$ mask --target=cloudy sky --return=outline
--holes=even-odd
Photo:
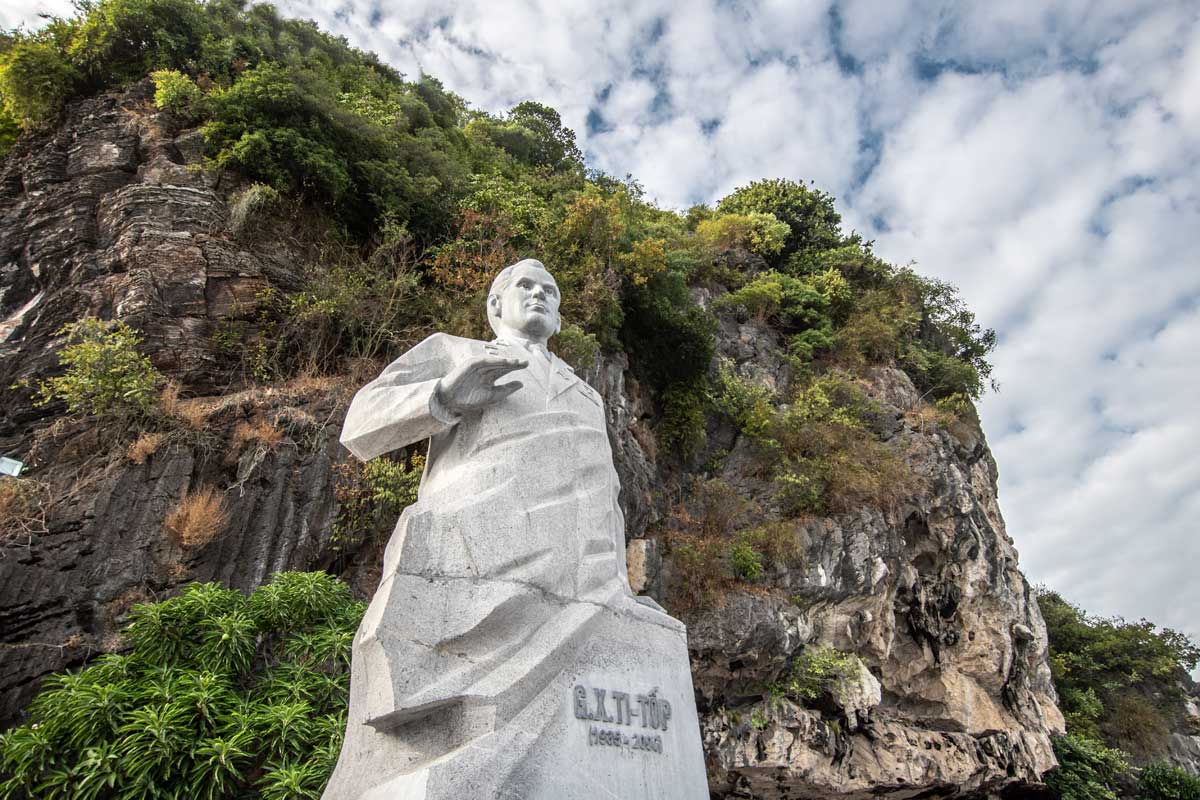
[[[714,199],[755,178],[808,179],[835,195],[848,224],[876,241],[878,254],[957,284],[982,321],[1000,333],[994,360],[1002,389],[981,404],[985,427],[1000,467],[1002,506],[1031,581],[1046,583],[1096,614],[1149,618],[1200,638],[1200,538],[1200,366],[1200,5],[1190,0],[1047,0],[1043,2],[852,0],[832,2],[498,1],[279,0],[282,12],[315,20],[412,75],[427,71],[478,107],[498,112],[530,97],[554,105],[577,132],[590,165],[618,175],[633,173],[661,204],[677,208]],[[2,26],[30,18],[38,0],[19,0],[0,15]]]

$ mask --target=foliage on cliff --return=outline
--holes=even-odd
[[[1185,687],[1191,683],[1188,673],[1200,662],[1200,648],[1185,635],[1142,619],[1135,623],[1091,616],[1053,591],[1042,590],[1037,599],[1048,629],[1051,669],[1069,734],[1055,745],[1062,766],[1050,782],[1063,798],[1115,796],[1118,777],[1129,769],[1125,759],[1144,764],[1166,752],[1166,737],[1183,723],[1176,708],[1182,708]],[[1183,787],[1181,797],[1200,797],[1200,791],[1182,773],[1160,764],[1144,771],[1138,793],[1141,798],[1173,797],[1176,784]]]
[[[94,798],[318,798],[337,757],[345,727],[351,643],[364,608],[351,599],[348,588],[324,573],[282,573],[248,597],[215,584],[195,584],[177,598],[135,607],[125,632],[130,652],[102,656],[83,670],[53,677],[31,707],[29,723],[0,735],[0,797],[87,800]]]
[[[427,75],[414,81],[307,22],[280,18],[270,5],[248,6],[233,0],[98,0],[70,18],[53,18],[40,31],[12,31],[0,41],[0,93],[6,129],[36,131],[53,123],[70,98],[153,76],[156,102],[182,126],[199,126],[207,143],[209,168],[228,170],[329,213],[348,233],[329,280],[317,275],[307,293],[277,301],[273,326],[319,327],[324,348],[303,365],[327,368],[345,355],[389,356],[434,324],[461,333],[483,333],[478,304],[495,270],[523,255],[540,254],[564,284],[565,318],[579,325],[575,340],[628,351],[665,406],[664,437],[687,448],[696,444],[713,351],[711,318],[693,302],[689,287],[715,282],[737,290],[726,307],[773,320],[787,331],[797,361],[834,360],[848,364],[892,362],[902,365],[931,397],[978,396],[986,384],[993,334],[980,328],[949,287],[880,262],[858,235],[844,233],[831,196],[792,180],[751,182],[710,208],[697,206],[684,216],[646,203],[638,183],[586,172],[573,135],[553,109],[527,100],[500,116],[474,110]],[[277,377],[304,361],[291,352],[289,365],[255,365],[256,377]]]

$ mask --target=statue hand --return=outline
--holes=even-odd
[[[458,366],[440,381],[438,388],[438,401],[452,412],[460,414],[477,410],[497,403],[521,388],[522,384],[517,380],[496,385],[496,381],[508,373],[526,367],[528,362],[524,360],[494,356],[483,356],[470,359]]]

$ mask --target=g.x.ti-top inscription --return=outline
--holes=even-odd
[[[628,726],[633,726],[635,719],[640,722],[641,729],[667,731],[671,713],[671,703],[664,698],[658,697],[658,687],[648,693],[633,695],[627,691],[591,688],[576,684],[573,690],[574,716],[581,720]],[[588,731],[588,746],[613,746],[663,754],[662,736],[657,734],[625,731],[620,728],[606,728],[591,724]]]

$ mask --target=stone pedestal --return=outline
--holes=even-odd
[[[545,620],[501,670],[489,670],[463,697],[435,700],[439,680],[418,690],[401,711],[370,721],[363,716],[394,690],[384,662],[397,645],[393,638],[414,633],[412,621],[381,625],[389,597],[399,600],[412,591],[468,595],[471,587],[455,582],[397,578],[386,591],[382,587],[356,641],[351,688],[351,716],[341,757],[323,800],[456,800],[498,798],[509,800],[592,800],[597,797],[630,800],[704,800],[708,793],[683,625],[663,612],[624,595],[610,606],[583,602],[558,603],[539,592],[519,592],[511,606],[524,621],[547,613]],[[450,655],[440,678],[461,682],[454,663],[460,655]],[[441,637],[426,656],[439,659],[450,641]],[[411,654],[423,646],[408,639],[406,650]]]

